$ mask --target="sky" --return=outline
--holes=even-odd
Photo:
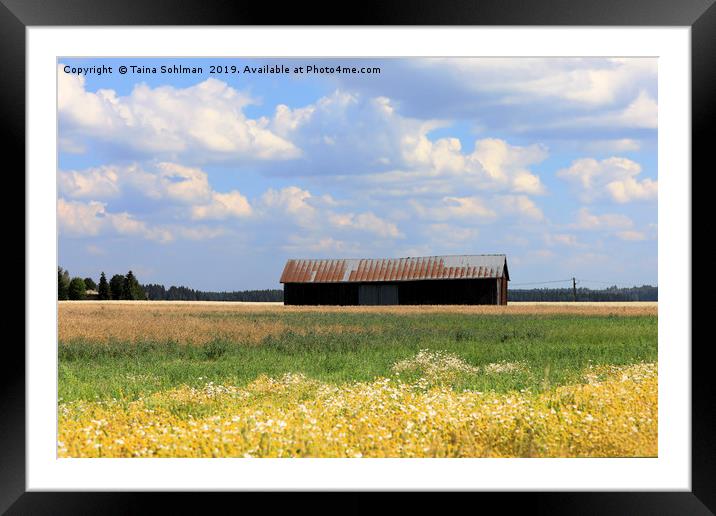
[[[657,284],[657,58],[569,58],[191,59],[59,58],[58,63],[58,264],[75,276],[96,278],[132,270],[141,282],[186,286],[202,290],[280,289],[279,278],[287,258],[366,258],[498,253],[507,255],[512,288],[566,287],[573,276],[586,288]],[[287,69],[288,73],[265,73],[266,66]]]

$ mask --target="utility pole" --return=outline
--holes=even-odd
[[[577,301],[576,284],[576,278],[572,277],[573,283],[573,299],[575,303]]]

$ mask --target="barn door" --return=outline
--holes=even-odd
[[[398,289],[396,285],[359,285],[359,305],[397,305],[399,301],[398,296]]]

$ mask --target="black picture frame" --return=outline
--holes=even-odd
[[[708,127],[713,119],[716,93],[716,7],[713,0],[557,0],[545,1],[513,0],[447,1],[415,0],[411,2],[373,1],[322,8],[296,3],[271,4],[264,2],[155,0],[151,1],[124,0],[120,2],[91,0],[0,0],[0,119],[6,159],[12,156],[15,169],[25,170],[25,29],[30,26],[205,25],[486,25],[519,26],[528,25],[623,26],[691,26],[692,57],[692,170],[711,168]],[[692,491],[682,492],[480,493],[479,497],[495,499],[505,510],[528,504],[530,512],[557,514],[712,514],[716,509],[716,456],[714,452],[715,400],[707,341],[692,347]],[[0,398],[0,512],[16,514],[143,513],[157,497],[167,513],[174,506],[182,512],[207,509],[206,501],[180,493],[127,493],[25,492],[25,354],[15,341],[12,351],[8,341],[3,357],[2,394]],[[342,511],[372,510],[373,503],[364,501],[366,494],[352,493],[349,503],[341,502]],[[401,509],[406,512],[425,503],[422,496],[410,496]],[[332,502],[324,497],[322,504],[330,513]],[[282,499],[274,494],[267,494],[274,505]],[[11,261],[20,260],[16,250]],[[15,192],[25,189],[23,181]],[[254,495],[237,494],[245,499]],[[690,274],[684,279],[692,284]],[[697,307],[693,300],[684,300]]]

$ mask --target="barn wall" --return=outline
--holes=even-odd
[[[359,287],[359,283],[286,283],[284,286],[284,305],[357,305],[359,300],[358,295]]]
[[[461,280],[437,280],[404,282],[398,283],[399,305],[446,304],[497,304],[497,287],[494,279],[477,279]]]
[[[393,304],[394,297],[366,295],[366,291],[371,289],[363,289],[363,296],[359,296],[361,286],[393,285],[397,287],[397,304],[404,305],[449,304],[506,304],[506,279],[500,282],[493,279],[454,279],[450,280],[433,280],[369,283],[284,283],[284,304],[289,305],[350,305],[367,304]],[[503,293],[502,299],[498,300],[498,293]]]

